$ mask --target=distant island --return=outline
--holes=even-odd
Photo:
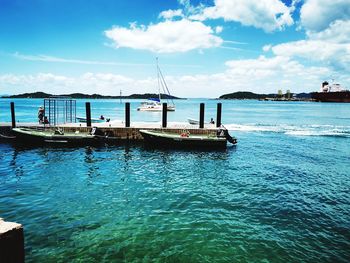
[[[309,93],[301,93],[295,94],[291,93],[281,94],[282,93],[276,94],[255,94],[257,93],[242,91],[238,91],[240,92],[236,92],[223,95],[218,98],[221,99],[235,99],[240,100],[244,99],[263,100],[311,100],[311,94]]]
[[[147,94],[133,94],[129,96],[113,96],[96,94],[88,95],[90,94],[76,93],[59,95],[55,95],[42,92],[35,92],[33,93],[26,93],[15,95],[7,95],[0,97],[3,98],[39,98],[60,97],[67,97],[77,99],[143,99],[158,98],[160,94],[145,93]],[[161,99],[183,99],[177,97],[165,94],[161,94]]]
[[[140,94],[134,94],[127,96],[115,96],[95,94],[89,95],[90,94],[76,93],[59,95],[55,95],[42,92],[34,92],[32,93],[26,93],[15,95],[2,95],[1,98],[38,98],[61,97],[67,97],[75,99],[144,99],[157,98],[160,96],[157,94],[150,93]],[[244,91],[240,91],[223,95],[218,98],[224,100],[228,99],[245,100],[249,99],[254,100],[295,100],[311,100],[311,93],[301,93],[295,94],[291,93],[281,94],[258,94],[251,92]],[[161,94],[161,99],[172,99],[176,100],[181,99],[186,99],[165,94]]]

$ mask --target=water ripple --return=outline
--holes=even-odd
[[[117,261],[136,262],[158,261],[163,262],[279,262],[283,261],[326,262],[346,262],[350,256],[348,248],[350,244],[350,208],[348,170],[349,148],[332,137],[324,140],[335,140],[326,147],[318,148],[317,139],[296,137],[292,140],[281,137],[278,133],[240,135],[241,142],[235,150],[228,149],[222,152],[175,151],[167,150],[148,150],[141,147],[117,146],[113,147],[51,148],[19,148],[4,144],[0,145],[0,214],[8,220],[20,222],[25,226],[27,262],[113,262]],[[263,139],[264,145],[258,144]]]

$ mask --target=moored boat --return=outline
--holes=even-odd
[[[345,102],[349,103],[350,101],[350,91],[345,89],[339,84],[335,83],[336,84],[330,84],[326,81],[322,83],[321,91],[319,92],[315,92],[311,93],[311,97],[315,100],[321,102]]]
[[[189,123],[189,124],[194,125],[198,125],[199,124],[199,120],[194,119],[190,118],[187,118],[187,119]]]
[[[217,135],[199,134],[191,134],[185,130],[181,133],[174,133],[168,132],[161,130],[140,130],[141,134],[148,145],[156,147],[163,147],[186,148],[225,148],[227,145],[227,140],[226,133],[222,133]],[[230,141],[234,144],[238,141],[230,136],[232,140]]]
[[[163,110],[163,107],[160,101],[161,100],[156,98],[152,98],[147,101],[141,103],[139,107],[136,109],[139,111],[144,111],[159,112]],[[167,111],[175,111],[175,107],[171,105],[168,105],[167,107]]]
[[[61,144],[72,145],[81,144],[81,145],[98,143],[99,137],[92,133],[82,132],[64,132],[61,130],[56,128],[55,130],[39,130],[28,128],[13,128],[12,130],[16,136],[16,140],[26,143],[30,144],[34,144],[38,143],[43,144]]]
[[[91,122],[94,123],[101,123],[108,122],[111,120],[108,118],[106,118],[102,116],[99,118],[91,118]],[[85,117],[81,117],[77,116],[76,119],[78,122],[85,123],[87,122],[87,119]]]
[[[187,119],[189,124],[194,125],[199,125],[200,121],[196,119],[188,118]],[[214,120],[212,118],[210,122],[204,122],[204,124],[215,124]]]
[[[147,100],[149,101],[142,102],[138,108],[137,109],[138,111],[159,112],[163,111],[163,107],[161,101],[161,89],[163,90],[164,94],[167,98],[167,111],[175,111],[175,104],[171,98],[171,96],[167,85],[158,64],[158,57],[157,60],[157,65],[156,63],[157,69],[158,89],[158,98],[151,98]],[[169,103],[168,99],[169,97],[170,99],[170,103]]]

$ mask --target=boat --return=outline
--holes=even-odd
[[[199,120],[190,118],[187,118],[189,124],[194,125],[199,125]],[[214,120],[212,118],[210,122],[204,122],[204,124],[215,124]]]
[[[315,92],[311,93],[311,98],[319,102],[345,102],[349,103],[350,101],[350,91],[344,88],[339,84],[336,83],[330,84],[326,81],[325,80],[322,84],[320,92]]]
[[[96,143],[98,142],[100,137],[94,134],[96,129],[94,127],[90,133],[86,132],[78,132],[80,131],[72,132],[65,132],[61,129],[57,128],[53,130],[52,129],[44,130],[37,130],[37,129],[21,127],[22,128],[13,128],[12,131],[16,135],[16,139],[22,142],[30,144],[42,143],[43,144],[60,144],[73,145],[80,144],[82,145]]]
[[[94,123],[101,123],[108,122],[111,120],[108,118],[106,118],[102,116],[99,118],[91,118],[91,122]],[[77,115],[76,119],[77,121],[82,123],[86,123],[87,119],[84,117],[78,117]]]
[[[194,125],[199,125],[199,120],[194,119],[190,118],[187,118],[187,119],[189,123],[189,124]]]
[[[9,140],[16,139],[16,136],[9,135],[5,134],[0,134],[0,140]]]
[[[216,135],[204,134],[191,134],[187,131],[183,131],[180,133],[169,132],[162,130],[140,130],[140,132],[143,137],[146,144],[155,147],[185,148],[225,148],[227,145],[228,138],[226,135],[230,136],[230,141],[232,144],[236,144],[237,140],[229,135],[227,131],[227,133],[220,132]]]
[[[157,61],[156,66],[157,66],[158,92],[158,98],[151,98],[146,101],[147,102],[142,102],[138,108],[137,109],[138,111],[159,112],[163,111],[163,107],[161,101],[161,88],[164,94],[164,95],[171,99],[169,104],[169,99],[167,99],[167,111],[175,111],[175,104],[171,98],[171,96],[169,90],[162,73],[158,64],[158,58],[155,60]]]
[[[146,101],[141,103],[139,107],[136,109],[139,111],[148,111],[159,112],[163,110],[163,107],[160,101],[160,99],[156,98],[151,98]],[[175,107],[171,105],[167,106],[167,111],[175,111]]]

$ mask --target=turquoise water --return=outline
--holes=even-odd
[[[27,262],[350,262],[350,104],[330,104],[299,102],[295,103],[249,101],[223,101],[223,122],[238,139],[238,145],[219,152],[151,150],[135,145],[70,148],[23,147],[4,143],[0,144],[0,217],[24,224]],[[177,102],[177,111],[169,114],[169,121],[180,122],[189,117],[198,118],[199,102],[206,102],[206,119],[216,116],[216,100],[188,100]],[[91,101],[93,116],[103,114],[114,119],[123,119],[124,105],[115,100]],[[18,122],[35,121],[37,108],[42,100],[15,100]],[[161,114],[136,113],[137,101],[132,103],[132,121],[160,121]],[[9,100],[0,100],[0,121],[9,121]],[[78,100],[78,112],[84,113],[84,100]]]

